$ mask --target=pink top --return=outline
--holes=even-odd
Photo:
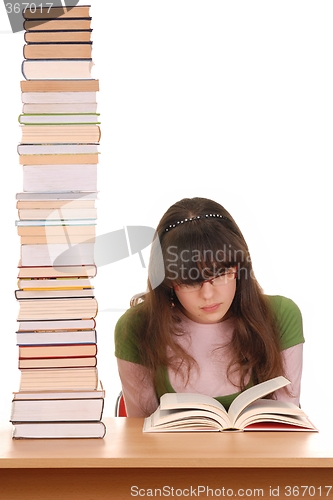
[[[190,379],[186,385],[181,374],[170,369],[168,371],[169,378],[172,388],[177,392],[192,392],[205,394],[215,397],[233,394],[239,391],[237,384],[237,373],[234,373],[232,381],[227,378],[227,368],[230,358],[229,344],[233,331],[232,320],[227,320],[221,323],[213,324],[202,324],[194,322],[183,315],[182,319],[183,335],[179,336],[179,342],[192,357],[196,360],[198,368],[192,368]],[[141,417],[146,415],[142,408],[147,408],[151,414],[158,407],[158,401],[153,382],[146,378],[144,383],[141,382],[147,372],[144,366],[127,361],[118,358],[118,367],[125,399],[128,416]],[[300,405],[300,391],[302,370],[303,344],[298,344],[281,352],[283,359],[286,377],[292,382],[288,387],[291,397],[282,389],[276,391],[275,395],[277,399],[291,402]],[[140,383],[138,391],[138,380]]]

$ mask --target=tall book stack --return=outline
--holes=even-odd
[[[90,6],[75,6],[67,9],[62,7],[41,7],[33,12],[28,10],[24,12],[24,44],[23,54],[21,92],[23,107],[19,119],[22,135],[18,148],[19,160],[23,170],[23,190],[16,195],[18,212],[17,229],[20,240],[20,260],[18,266],[18,287],[15,293],[19,305],[17,339],[20,376],[20,386],[13,399],[11,413],[14,438],[84,438],[103,437],[106,429],[102,419],[105,393],[98,377],[96,328],[97,302],[94,292],[93,279],[97,273],[94,258],[94,245],[97,214],[97,171],[100,130],[96,95],[99,89],[99,80],[92,78],[92,51]]]

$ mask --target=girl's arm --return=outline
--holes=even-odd
[[[123,391],[127,415],[129,417],[147,417],[157,409],[158,405],[158,401],[153,382],[148,371],[144,366],[117,358],[118,369]]]
[[[300,401],[301,379],[302,375],[303,355],[303,344],[301,343],[289,348],[288,348],[281,352],[283,360],[286,378],[291,381],[291,384],[286,387],[290,394],[290,396],[285,389],[281,389],[275,392],[276,399],[293,403],[300,407]]]

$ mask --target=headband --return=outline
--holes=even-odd
[[[211,214],[206,214],[202,216],[198,216],[191,218],[186,218],[183,220],[178,221],[173,224],[170,224],[165,230],[165,232],[167,232],[176,227],[187,222],[189,222],[200,219],[211,218],[215,218],[227,220],[231,220],[227,217],[219,214],[215,214],[209,213]]]

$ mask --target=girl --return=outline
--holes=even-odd
[[[194,392],[213,396],[228,408],[235,397],[246,388],[279,375],[285,375],[291,382],[287,389],[279,389],[271,397],[299,404],[302,369],[302,349],[304,340],[301,313],[293,301],[281,296],[268,296],[264,294],[254,276],[248,247],[240,230],[230,214],[219,203],[203,198],[192,198],[179,201],[169,208],[160,221],[152,247],[149,266],[148,290],[142,302],[129,309],[117,322],[115,330],[115,351],[128,417],[146,417],[156,410],[161,395],[166,392]],[[161,272],[165,279],[157,286],[152,286],[160,281]]]

